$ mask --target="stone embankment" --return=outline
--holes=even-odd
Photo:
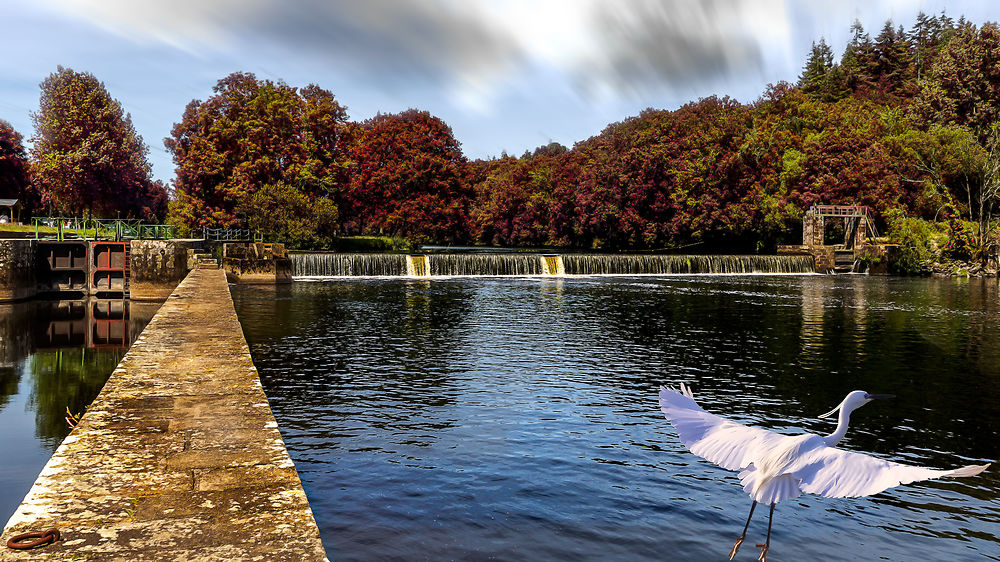
[[[325,554],[317,527],[293,463],[287,453],[249,353],[222,269],[195,269],[177,287],[129,351],[79,423],[57,450],[2,533],[0,560],[50,559],[170,560],[325,560]],[[60,542],[31,551],[11,551],[2,546],[14,534],[57,527],[62,536]]]

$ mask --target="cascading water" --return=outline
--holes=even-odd
[[[530,276],[555,275],[648,275],[691,274],[789,274],[814,272],[813,258],[809,256],[702,255],[594,255],[582,254],[544,255],[529,253],[489,254],[431,254],[424,256],[411,256],[391,254],[365,254],[304,253],[291,255],[293,277],[384,276]]]
[[[560,255],[541,255],[542,261],[541,260],[543,274],[551,276],[558,275],[565,275],[565,269]]]
[[[415,277],[427,277],[431,276],[428,257],[423,255],[409,255],[407,258],[407,275]]]
[[[344,276],[372,277],[385,276],[402,276],[407,274],[407,255],[381,254],[293,253],[290,254],[293,277],[321,277]]]
[[[537,254],[526,253],[524,254],[433,254],[429,255],[431,276],[539,276],[543,274],[541,263]]]
[[[768,256],[746,255],[562,255],[566,275],[620,275],[713,274],[810,273],[814,272],[814,262],[812,256]]]

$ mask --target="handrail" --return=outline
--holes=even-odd
[[[87,219],[76,217],[32,217],[36,239],[47,237],[40,229],[44,227],[56,228],[54,236],[57,240],[62,241],[74,237],[119,241],[134,239],[168,239],[177,237],[177,226],[171,225],[144,224],[137,219]]]
[[[817,205],[813,207],[819,216],[838,216],[842,217],[861,216],[869,217],[869,208],[865,206],[831,205]]]
[[[234,242],[246,241],[263,242],[263,236],[261,232],[249,229],[227,228],[215,228],[203,227],[203,239],[208,240]]]

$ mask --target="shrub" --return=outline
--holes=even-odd
[[[901,209],[892,209],[885,213],[889,228],[889,243],[898,244],[899,250],[890,266],[890,270],[898,274],[918,274],[926,271],[929,264],[935,257],[939,240],[944,236],[935,223],[921,219],[905,216]]]

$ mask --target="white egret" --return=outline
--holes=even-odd
[[[749,427],[709,413],[697,405],[690,389],[681,383],[680,390],[662,387],[659,396],[662,411],[675,428],[682,443],[692,452],[728,470],[738,470],[743,488],[753,500],[748,518],[742,534],[736,541],[730,553],[730,561],[735,556],[744,539],[755,507],[759,502],[770,506],[767,537],[764,543],[756,545],[761,549],[760,561],[767,561],[774,507],[777,502],[799,496],[802,492],[831,497],[854,497],[872,495],[898,485],[934,478],[975,476],[991,464],[967,466],[951,470],[939,470],[891,462],[868,455],[834,448],[846,433],[851,412],[874,399],[893,397],[854,390],[832,411],[819,417],[828,417],[839,411],[838,425],[832,435],[822,436],[813,434],[785,435],[764,429]]]

